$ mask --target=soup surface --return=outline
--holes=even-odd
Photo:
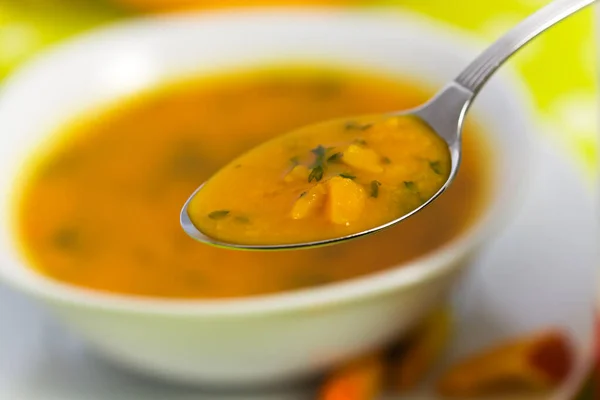
[[[147,93],[85,116],[62,131],[53,146],[46,147],[34,157],[18,199],[18,228],[21,242],[34,267],[51,278],[79,286],[119,293],[172,298],[214,298],[249,296],[316,286],[344,280],[387,269],[436,249],[459,235],[478,216],[485,193],[484,144],[472,125],[466,125],[464,139],[464,161],[456,181],[442,197],[416,216],[382,233],[340,245],[300,251],[268,253],[230,251],[201,244],[188,237],[180,227],[178,218],[181,206],[198,185],[240,154],[278,134],[315,122],[352,115],[380,113],[409,108],[422,103],[431,94],[421,88],[393,78],[360,72],[314,68],[289,67],[275,70],[261,70],[190,80]]]
[[[446,142],[417,117],[408,115],[400,116],[377,115],[320,122],[282,135],[255,148],[232,161],[205,183],[189,204],[188,215],[196,227],[206,235],[230,243],[247,244],[288,244],[308,242],[345,236],[377,227],[408,214],[428,200],[443,186],[450,173],[450,154]]]

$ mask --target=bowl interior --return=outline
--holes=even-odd
[[[64,285],[45,278],[27,268],[13,234],[12,218],[15,210],[11,195],[19,183],[23,164],[32,150],[44,143],[56,128],[84,111],[181,76],[291,62],[346,66],[409,77],[435,88],[453,79],[481,48],[464,34],[410,14],[389,14],[346,11],[288,10],[271,9],[143,19],[97,31],[64,44],[37,58],[8,81],[0,97],[0,191],[0,219],[6,222],[0,226],[0,276],[28,291],[57,300],[147,310],[150,304],[156,310],[206,312],[245,312],[305,305],[363,296],[420,281],[448,267],[451,261],[463,255],[504,219],[511,207],[516,204],[515,197],[524,181],[531,149],[529,145],[529,105],[517,79],[508,71],[503,71],[490,81],[476,101],[472,111],[488,135],[493,149],[492,194],[483,216],[464,234],[451,244],[405,267],[310,291],[266,296],[249,299],[220,301],[189,301],[143,300],[126,296],[106,295]]]

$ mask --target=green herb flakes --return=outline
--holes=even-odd
[[[344,129],[350,131],[365,131],[369,129],[374,125],[370,123],[366,124],[362,124],[358,122],[354,121],[349,121],[344,124]]]
[[[334,163],[332,162],[337,162],[342,158],[343,154],[344,153],[338,152],[336,152],[327,158],[327,162]]]
[[[230,214],[230,211],[228,210],[217,210],[208,214],[209,219],[218,220],[222,219],[226,217]]]
[[[381,185],[382,184],[378,181],[376,180],[372,180],[370,186],[370,196],[374,198],[377,198],[379,194],[379,188]]]
[[[314,179],[317,183],[318,182],[323,178],[324,173],[324,169],[322,165],[318,165],[312,169],[308,177],[308,181],[309,183],[313,181]]]
[[[433,162],[429,162],[429,165],[433,172],[438,175],[442,175],[442,167],[440,162],[439,161],[435,161]]]
[[[324,160],[327,149],[321,145],[320,145],[310,151],[314,154],[315,154],[316,158],[316,163],[319,163],[323,161]]]
[[[416,184],[412,181],[404,181],[404,186],[409,190],[413,192],[417,192],[417,188]]]

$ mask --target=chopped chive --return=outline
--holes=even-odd
[[[353,180],[357,177],[349,173],[340,173],[339,176],[343,178]]]
[[[411,191],[416,192],[417,190],[416,184],[412,181],[404,181],[404,185],[407,189]]]
[[[379,188],[381,185],[382,184],[378,181],[376,180],[372,180],[370,185],[371,191],[371,197],[376,198],[378,197],[379,192]]]
[[[354,140],[354,143],[364,146],[368,145],[367,144],[366,140],[362,139],[358,139]]]
[[[208,214],[209,219],[218,220],[222,219],[226,217],[230,214],[230,211],[228,210],[217,210]]]
[[[304,197],[307,193],[307,191],[305,191],[301,193],[299,197],[300,198]]]
[[[381,158],[381,160],[383,164],[391,164],[391,159],[389,157],[385,156]]]
[[[318,182],[323,178],[324,173],[324,169],[322,165],[318,165],[312,169],[308,177],[308,181],[309,183],[315,180]]]
[[[315,180],[318,182],[322,179],[325,171],[325,158],[327,149],[321,145],[320,145],[310,151],[315,154],[316,158],[311,171],[308,178],[309,183]]]
[[[297,156],[295,156],[290,158],[290,161],[293,166],[297,166],[300,162],[299,157]]]
[[[434,173],[438,175],[442,175],[441,168],[441,164],[439,161],[435,161],[433,162],[429,162],[430,167],[433,171]]]
[[[423,203],[428,199],[424,199],[420,192],[419,191],[416,184],[412,181],[404,181],[404,186],[410,191],[416,195],[421,203]]]
[[[344,153],[338,152],[337,152],[333,154],[326,160],[329,162],[336,162],[340,160],[342,158],[343,154]]]
[[[317,159],[317,162],[323,160],[325,156],[327,149],[321,145],[320,145],[310,151],[315,155]]]
[[[372,123],[362,124],[358,122],[354,121],[349,121],[344,124],[344,126],[345,130],[352,131],[356,131],[356,130],[360,131],[364,131],[370,129],[373,125]]]

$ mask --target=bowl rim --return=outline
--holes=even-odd
[[[80,287],[55,280],[40,273],[20,259],[16,268],[27,270],[28,278],[10,272],[14,267],[0,268],[0,279],[34,297],[54,303],[126,313],[172,316],[201,316],[222,317],[258,315],[332,306],[341,303],[350,303],[385,294],[401,288],[413,287],[455,269],[453,262],[467,255],[471,249],[478,247],[506,222],[507,218],[516,207],[516,201],[497,212],[489,212],[490,204],[485,205],[481,216],[456,237],[430,252],[393,268],[355,278],[318,287],[245,297],[218,299],[175,299],[114,293]],[[309,17],[314,16],[333,18],[347,17],[360,18],[381,24],[387,22],[408,25],[451,43],[458,43],[457,52],[466,57],[475,56],[484,46],[469,33],[458,28],[416,13],[396,10],[391,14],[378,9],[344,9],[337,7],[258,7],[253,9],[220,10],[139,17],[106,25],[62,42],[39,53],[17,71],[7,78],[0,93],[0,101],[5,99],[7,89],[17,88],[35,67],[40,68],[55,59],[70,55],[86,42],[95,40],[106,41],[117,40],[120,35],[132,29],[146,33],[154,31],[165,24],[176,24],[180,21],[196,21],[219,18],[223,21],[233,21],[237,18]],[[516,105],[512,117],[517,119],[527,137],[526,142],[531,140],[536,127],[531,115],[532,102],[527,91],[510,67],[504,67],[503,78],[515,98]],[[531,169],[526,169],[523,175],[528,175]]]

